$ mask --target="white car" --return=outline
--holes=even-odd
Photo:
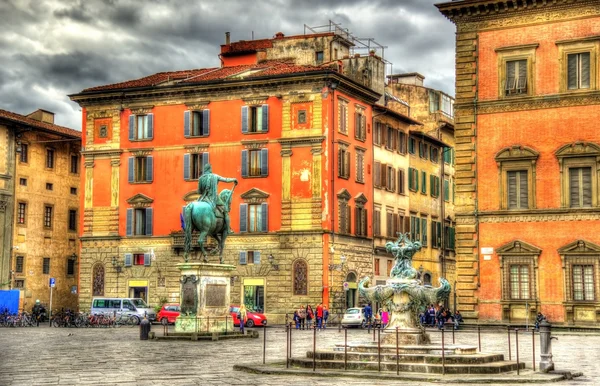
[[[360,308],[348,308],[344,314],[341,323],[343,327],[358,326],[363,328],[366,326],[367,322],[364,312],[364,310],[361,306]]]

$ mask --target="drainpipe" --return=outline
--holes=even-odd
[[[475,154],[474,158],[475,166],[475,178],[475,214],[474,212],[476,231],[476,252],[478,257],[477,264],[477,288],[481,287],[479,254],[480,248],[480,237],[478,213],[478,188],[477,145],[477,127],[478,117],[477,113],[478,109],[478,104],[479,64],[479,36],[477,33],[476,40],[476,47],[477,53],[475,57],[476,64],[475,71],[475,86],[474,109],[474,148]]]

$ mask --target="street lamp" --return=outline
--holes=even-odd
[[[112,259],[112,264],[117,274],[116,289],[118,295],[119,289],[119,275],[122,271],[123,266],[123,262],[118,259],[116,258],[118,257],[113,256]]]
[[[279,266],[278,264],[274,264],[274,258],[272,254],[269,254],[268,259],[268,260],[270,264],[273,269],[273,270],[277,271],[279,270]]]

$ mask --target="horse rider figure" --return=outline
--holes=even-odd
[[[234,178],[228,178],[222,177],[212,172],[212,168],[210,163],[204,164],[203,172],[198,181],[198,192],[200,195],[198,201],[203,201],[210,204],[217,218],[223,218],[226,229],[228,229],[230,234],[234,232],[230,227],[229,212],[230,208],[226,208],[225,204],[218,195],[217,187],[219,181],[230,183],[233,182],[235,186],[239,182]]]

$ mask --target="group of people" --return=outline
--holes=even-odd
[[[310,328],[324,329],[326,328],[327,322],[329,316],[329,312],[326,305],[319,303],[314,311],[310,305],[301,305],[298,309],[294,311],[293,320],[295,324],[296,329],[312,329]]]
[[[424,326],[434,327],[435,325],[438,329],[442,329],[447,322],[452,322],[455,330],[458,330],[460,325],[463,321],[463,317],[458,310],[453,314],[449,308],[442,306],[435,306],[431,304],[424,312],[420,313],[419,317],[420,323]]]
[[[382,329],[386,327],[389,321],[389,313],[386,308],[381,308],[376,312],[374,314],[372,309],[371,304],[366,304],[363,308],[364,313],[367,327],[375,327],[380,326]]]

